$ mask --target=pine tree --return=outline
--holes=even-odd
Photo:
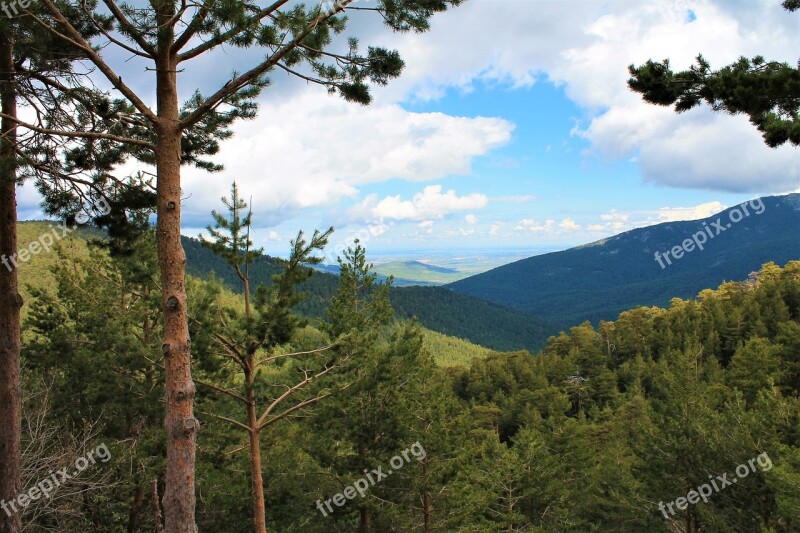
[[[239,195],[237,185],[233,181],[230,199],[221,198],[230,215],[230,219],[212,210],[212,216],[215,222],[215,227],[208,226],[207,230],[212,240],[202,239],[202,243],[219,256],[225,259],[242,282],[244,290],[245,313],[249,320],[251,316],[251,304],[249,270],[250,264],[257,258],[263,254],[263,248],[255,249],[249,235],[252,223],[252,207],[243,218],[241,212],[249,207]],[[246,230],[245,235],[241,233]]]
[[[218,166],[185,155],[188,144],[201,156],[216,153],[219,142],[231,136],[228,126],[240,118],[253,118],[256,109],[255,98],[268,84],[267,75],[278,70],[315,82],[351,101],[367,104],[370,100],[368,83],[382,85],[399,75],[404,63],[396,52],[374,47],[359,53],[357,39],[350,39],[344,52],[331,51],[333,36],[345,30],[347,20],[342,15],[354,0],[337,1],[329,11],[322,6],[289,5],[283,0],[264,6],[240,2],[183,4],[175,0],[159,1],[144,9],[107,2],[117,34],[105,33],[100,46],[81,35],[54,0],[41,0],[55,22],[42,21],[42,31],[65,36],[71,45],[85,53],[88,60],[135,112],[119,124],[120,128],[96,132],[93,137],[128,146],[140,160],[156,164],[157,172],[158,252],[161,271],[165,333],[163,351],[166,362],[167,462],[167,489],[163,499],[167,528],[172,533],[195,533],[195,513],[194,471],[197,424],[193,414],[194,386],[191,377],[189,331],[185,285],[185,255],[180,244],[182,164],[193,164],[212,171]],[[210,95],[195,93],[182,109],[179,100],[178,74],[191,59],[209,55],[224,45],[262,50],[267,57],[220,83]],[[367,11],[382,17],[385,24],[393,31],[426,31],[431,17],[461,0],[412,0],[401,2],[385,0]],[[139,95],[111,63],[104,45],[109,45],[150,62],[156,95]],[[17,120],[22,127],[52,135],[75,136],[67,129],[42,128]],[[310,68],[310,75],[297,70],[304,64]],[[155,100],[156,110],[151,109],[145,102]]]
[[[101,247],[91,245],[87,257],[75,257],[59,249],[60,259],[55,267],[55,287],[53,291],[35,291],[26,331],[29,341],[25,353],[25,366],[30,379],[50,384],[52,403],[49,415],[56,422],[73,428],[97,427],[95,441],[108,443],[115,458],[103,468],[112,469],[116,484],[98,494],[84,495],[81,509],[85,519],[94,523],[94,527],[107,530],[118,527],[125,517],[131,529],[142,528],[155,529],[150,500],[152,481],[163,487],[163,411],[158,403],[163,385],[163,370],[157,356],[160,352],[160,329],[156,266],[152,252],[154,235],[152,230],[129,250],[129,257],[122,259],[111,256]],[[35,526],[73,532],[65,526],[68,522],[38,522]],[[39,471],[35,477],[41,478],[46,472]]]
[[[214,211],[215,227],[209,227],[210,239],[203,242],[226,261],[244,283],[244,317],[234,309],[225,309],[215,300],[219,290],[212,290],[200,304],[194,323],[196,350],[207,353],[205,366],[217,383],[198,380],[199,383],[240,403],[245,412],[245,422],[212,413],[208,414],[246,432],[248,437],[254,532],[266,533],[267,519],[265,504],[261,446],[261,434],[266,428],[298,411],[306,409],[330,394],[325,389],[309,391],[319,380],[339,367],[337,363],[327,364],[325,353],[331,345],[296,353],[284,353],[278,349],[288,342],[303,323],[292,311],[305,296],[296,292],[297,286],[307,280],[313,272],[303,265],[319,263],[321,259],[313,255],[327,245],[332,228],[323,233],[315,232],[308,242],[301,231],[293,242],[290,256],[270,287],[258,286],[253,313],[251,308],[248,271],[251,263],[263,252],[252,248],[250,237],[252,212],[243,217],[239,214],[249,206],[241,199],[234,182],[230,199],[221,199],[229,212],[228,218]],[[264,383],[263,372],[273,372],[270,367],[293,359],[299,357],[298,372],[301,377],[285,376],[288,382]],[[232,379],[229,387],[224,381],[226,370],[231,361],[242,374],[242,379]],[[242,390],[236,391],[236,383],[242,383]],[[223,355],[212,360],[211,354]]]
[[[6,422],[6,431],[0,433],[0,485],[0,501],[10,500],[20,492],[20,368],[20,319],[23,302],[19,292],[16,263],[17,247],[17,211],[16,186],[26,179],[33,177],[40,189],[85,191],[86,180],[79,169],[71,168],[65,171],[52,161],[61,147],[51,139],[34,134],[21,135],[18,129],[18,106],[34,108],[40,122],[56,123],[70,119],[76,130],[87,125],[80,112],[108,102],[100,92],[81,86],[72,67],[75,62],[85,57],[79,50],[69,50],[61,37],[37,31],[39,26],[18,11],[0,20],[0,188],[0,257],[5,268],[0,268],[0,419]],[[72,21],[81,36],[90,39],[107,28],[107,19],[98,18],[96,27],[81,24],[81,10],[64,5],[64,16]],[[21,527],[19,514],[0,515],[0,531],[18,531]],[[46,195],[47,208],[54,208],[54,195]],[[101,193],[104,189],[101,180],[95,182],[96,192]],[[93,9],[96,2],[86,2],[87,9]],[[63,78],[58,82],[51,81],[51,76]],[[79,152],[84,149],[73,147]]]

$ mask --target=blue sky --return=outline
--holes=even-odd
[[[723,66],[743,55],[797,62],[797,17],[782,10],[778,0],[563,1],[474,0],[435,18],[427,34],[392,34],[363,12],[353,14],[349,33],[359,36],[363,45],[378,44],[399,50],[407,65],[402,77],[374,90],[375,102],[367,108],[347,103],[319,88],[275,74],[273,87],[263,93],[259,118],[235,126],[235,137],[224,145],[218,159],[227,170],[214,176],[195,169],[184,169],[184,233],[197,236],[234,179],[253,200],[258,244],[279,255],[297,231],[336,226],[339,244],[359,234],[370,250],[568,247],[661,221],[700,218],[756,196],[790,192],[800,189],[800,157],[794,148],[768,149],[745,118],[716,114],[703,107],[681,115],[644,103],[626,88],[628,64],[669,57],[676,68],[686,68],[700,52],[715,66]],[[253,51],[221,50],[220,55],[194,60],[178,78],[183,95],[225,83],[227,69],[243,70],[257,58]],[[146,101],[153,101],[153,88],[142,67],[108,51]],[[39,217],[36,193],[28,185],[20,191],[22,219]],[[132,164],[119,172],[136,171]]]

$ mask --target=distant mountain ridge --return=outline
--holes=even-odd
[[[459,280],[469,276],[470,275],[453,268],[438,266],[415,260],[406,260],[404,261],[393,261],[385,263],[379,263],[374,265],[375,271],[381,275],[386,276],[393,275],[397,279],[403,281],[397,285],[441,285]]]
[[[454,292],[442,287],[409,286],[391,288],[390,301],[399,318],[416,318],[422,326],[437,332],[467,340],[475,344],[500,351],[527,349],[534,353],[544,346],[548,337],[558,333],[559,327],[549,321],[478,298]],[[232,290],[238,292],[242,290],[240,281],[227,263],[202,245],[198,239],[182,236],[182,243],[187,259],[187,274],[208,280],[212,272]],[[338,276],[332,273],[317,271],[301,289],[309,293],[308,298],[298,307],[298,311],[310,317],[322,317],[338,285]],[[261,256],[250,266],[251,285],[272,283],[272,276],[280,271],[277,260],[268,256]]]
[[[567,250],[524,259],[447,285],[450,290],[484,299],[563,324],[577,324],[583,321],[613,320],[622,311],[641,305],[666,306],[672,297],[690,298],[705,288],[716,287],[723,281],[744,279],[764,263],[772,261],[781,265],[800,257],[800,194],[781,195],[752,200],[763,202],[764,209],[759,215],[748,205],[749,214],[734,222],[730,214],[741,207],[735,206],[702,220],[669,222],[631,230],[612,237]],[[668,262],[663,258],[664,252],[671,251],[702,231],[708,235],[702,251],[694,245],[692,251],[679,251],[677,259],[670,253]],[[661,263],[656,258],[656,252],[661,253]]]
[[[402,261],[390,263],[386,263],[388,264],[399,263],[404,266],[408,267],[419,268],[423,270],[428,270],[439,273],[456,273],[459,271],[453,268],[437,266],[420,261],[414,260],[409,260],[407,261]],[[385,265],[376,265],[376,268],[382,266],[386,266]]]

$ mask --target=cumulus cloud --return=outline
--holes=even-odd
[[[427,234],[432,234],[433,230],[434,222],[433,220],[425,220],[420,222],[417,226]]]
[[[665,207],[655,210],[645,210],[626,212],[621,212],[615,209],[599,215],[599,219],[588,217],[578,221],[566,217],[557,223],[552,219],[543,224],[531,219],[523,219],[516,225],[515,230],[525,230],[537,233],[547,233],[556,234],[570,232],[577,232],[583,229],[593,235],[601,234],[607,236],[618,234],[633,229],[663,222],[670,222],[702,219],[710,217],[728,208],[717,200],[690,207]]]
[[[628,214],[623,213],[619,213],[616,209],[613,209],[609,212],[600,216],[601,220],[606,221],[612,221],[627,222],[630,217]]]
[[[566,218],[561,220],[558,227],[565,231],[576,231],[581,229],[581,226],[574,221],[574,220],[570,218]]]
[[[564,218],[557,222],[555,219],[546,219],[544,224],[532,219],[522,219],[514,227],[514,231],[525,231],[534,233],[555,234],[564,234],[578,231],[581,229],[581,225],[571,218]]]
[[[398,47],[409,66],[403,78],[383,95],[390,99],[429,99],[441,96],[447,88],[456,87],[468,92],[479,81],[523,88],[546,78],[563,87],[568,97],[587,110],[587,118],[574,132],[589,141],[594,151],[608,157],[632,160],[639,167],[644,180],[665,186],[737,192],[783,192],[795,189],[799,180],[796,148],[769,149],[745,117],[721,114],[702,108],[679,115],[670,109],[646,104],[626,87],[628,65],[669,58],[676,69],[688,68],[700,52],[716,67],[728,65],[741,55],[758,55],[792,63],[796,62],[796,15],[788,14],[775,0],[765,0],[733,3],[726,0],[674,0],[655,1],[613,0],[599,4],[582,3],[578,10],[572,2],[538,2],[523,10],[516,1],[470,2],[435,19],[430,34],[397,36],[392,43]],[[459,53],[452,54],[451,43],[459,42]]]
[[[386,197],[378,201],[377,195],[370,195],[363,201],[351,210],[351,217],[369,220],[419,220],[426,222],[459,211],[478,209],[485,207],[489,200],[484,194],[474,193],[459,197],[454,190],[450,189],[443,193],[441,185],[426,186],[420,193],[415,194],[411,200],[403,200],[399,195]]]
[[[716,214],[728,208],[716,200],[711,202],[705,203],[692,207],[667,207],[659,209],[658,214],[658,222],[670,222],[677,221],[694,220],[706,218]]]
[[[657,210],[649,210],[630,212],[620,212],[613,209],[607,213],[600,215],[600,220],[586,224],[586,229],[591,232],[599,232],[609,236],[636,228],[666,222],[696,220],[710,217],[728,208],[717,200],[690,207],[664,207]]]
[[[517,231],[528,231],[536,233],[541,232],[551,232],[555,226],[555,220],[551,219],[546,220],[543,225],[532,219],[523,219],[518,222],[514,228]]]
[[[471,224],[475,224],[479,221],[478,220],[477,216],[473,214],[469,214],[464,217],[464,218],[467,223],[473,225]]]
[[[263,106],[258,119],[237,125],[235,141],[224,144],[217,160],[226,166],[226,176],[237,179],[244,190],[253,192],[255,209],[270,212],[279,218],[299,209],[332,205],[339,199],[358,196],[358,186],[395,178],[411,181],[429,181],[452,175],[470,175],[472,161],[508,141],[515,125],[504,119],[455,117],[439,113],[413,113],[393,104],[365,108],[350,104],[316,91],[306,91],[288,100]],[[187,206],[187,214],[205,215],[230,186],[226,181],[196,170],[186,169],[186,187],[194,193]],[[388,199],[382,207],[388,209],[392,201]]]

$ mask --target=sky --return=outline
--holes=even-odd
[[[353,13],[347,35],[357,35],[362,46],[377,45],[397,49],[407,65],[401,77],[384,88],[373,88],[374,102],[369,106],[348,103],[318,87],[276,72],[261,98],[258,118],[237,124],[215,160],[225,166],[224,172],[213,174],[184,167],[183,233],[197,237],[236,179],[245,198],[252,198],[256,244],[280,256],[297,231],[334,226],[339,246],[357,235],[369,250],[474,249],[542,247],[565,248],[659,222],[706,217],[751,198],[800,190],[800,152],[793,147],[768,148],[746,117],[715,113],[704,106],[682,114],[645,103],[627,88],[627,65],[668,58],[675,69],[686,69],[700,52],[715,67],[725,66],[743,55],[796,63],[800,42],[800,14],[783,11],[780,0],[614,1],[570,0],[471,0],[433,19],[429,33],[392,34],[367,12]],[[179,87],[185,98],[197,89],[208,92],[260,58],[256,50],[223,49],[211,56],[194,59],[179,76]],[[148,103],[155,99],[150,75],[135,61],[109,49],[108,60],[117,60],[126,78]],[[39,200],[31,185],[20,189],[20,218],[40,218]],[[358,0],[365,7],[376,0]]]

